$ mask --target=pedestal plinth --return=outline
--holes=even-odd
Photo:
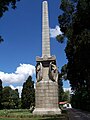
[[[38,80],[37,80],[36,84],[35,97],[35,109],[33,113],[35,115],[52,115],[61,114],[61,110],[59,109],[58,92],[58,82],[57,78],[58,80],[57,76],[56,79],[52,77],[55,77],[56,73],[55,74],[55,76],[53,72],[53,75],[51,74],[53,70],[50,66],[53,65],[50,63],[52,63],[56,64],[56,60],[54,56],[47,58],[41,58],[37,57],[36,61],[38,62],[36,63],[42,66],[41,69],[42,70],[41,73],[43,74],[40,74],[40,70],[37,74],[38,74],[37,76],[41,75],[43,77],[36,77],[38,78],[42,78]],[[55,73],[57,71],[55,68]]]
[[[57,83],[50,80],[48,80],[50,79],[46,80],[45,79],[41,81],[36,83],[36,98],[35,96],[36,100],[36,104],[35,109],[33,113],[33,114],[40,115],[52,115],[61,114],[61,110],[59,109],[58,102],[58,84]]]

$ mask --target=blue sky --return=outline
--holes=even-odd
[[[34,67],[36,64],[36,56],[42,56],[42,51],[41,53],[42,47],[42,22],[42,1],[44,0],[21,0],[21,1],[17,3],[17,7],[16,10],[14,10],[10,8],[8,12],[6,12],[2,18],[0,20],[0,35],[2,35],[4,39],[4,41],[0,46],[0,78],[2,78],[3,84],[3,86],[9,85],[13,87],[13,88],[22,86],[23,83],[28,75],[32,75],[34,80],[35,80],[35,71]],[[58,23],[58,17],[62,12],[59,8],[60,4],[60,0],[47,0],[49,5],[49,24],[51,31],[55,31],[53,34],[56,32],[58,32],[57,29],[59,24]],[[55,36],[51,35],[52,37],[50,38],[51,44],[51,55],[55,55],[57,59],[57,65],[59,68],[59,72],[62,66],[66,63],[67,63],[67,61],[64,50],[66,43],[61,44],[56,41]],[[64,87],[69,87],[69,86],[66,81],[65,83],[64,81]],[[25,76],[22,75],[24,74]],[[20,81],[19,79],[20,77]]]

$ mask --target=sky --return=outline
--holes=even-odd
[[[8,12],[5,12],[3,17],[1,18],[0,19],[0,36],[1,34],[4,39],[4,42],[0,44],[0,79],[2,80],[3,84],[3,86],[9,86],[13,89],[18,88],[19,90],[19,92],[21,92],[22,86],[25,81],[29,75],[31,75],[33,80],[36,82],[35,74],[36,56],[42,56],[42,1],[45,1],[43,0],[19,0],[21,1],[17,3],[17,8],[14,10],[10,8]],[[60,0],[47,0],[49,9],[49,17],[50,37],[50,43],[51,55],[55,55],[56,56],[57,64],[60,72],[62,66],[67,63],[67,61],[66,56],[64,50],[66,45],[66,41],[62,44],[61,44],[56,41],[56,37],[58,34],[62,34],[62,32],[60,30],[58,20],[58,16],[63,13],[62,12],[59,8],[60,6]],[[67,81],[65,82],[64,80],[64,88],[66,89],[70,87]]]

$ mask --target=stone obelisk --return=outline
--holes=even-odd
[[[36,70],[36,77],[37,81],[36,82],[35,99],[35,110],[33,112],[34,115],[52,115],[61,114],[61,110],[59,109],[58,100],[58,70],[56,64],[56,58],[55,56],[51,56],[50,53],[50,43],[49,30],[49,26],[48,9],[48,5],[47,1],[43,1],[43,5],[42,6],[43,10],[41,11],[43,11],[42,16],[42,57],[36,57],[36,63],[37,61]]]
[[[50,43],[49,30],[49,25],[48,12],[48,5],[46,1],[45,2],[44,0],[43,5],[42,12],[43,10],[42,17],[42,57],[48,56],[49,58],[50,56]]]

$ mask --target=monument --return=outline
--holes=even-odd
[[[33,112],[34,115],[52,115],[61,114],[61,110],[59,109],[58,100],[58,70],[56,64],[56,58],[55,56],[51,56],[50,53],[50,42],[49,31],[49,27],[48,10],[48,5],[47,1],[43,1],[42,8],[43,8],[42,17],[42,57],[36,57],[36,63],[37,61],[36,70],[36,77],[37,81],[36,82],[35,99],[35,110]]]

